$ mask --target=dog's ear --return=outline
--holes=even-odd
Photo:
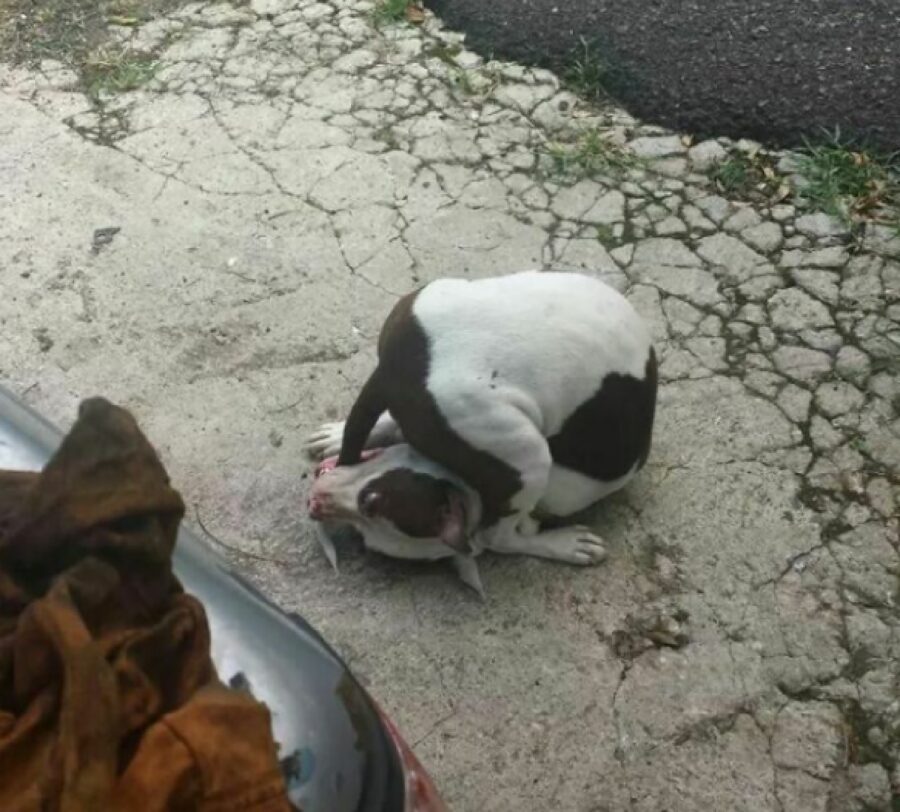
[[[459,553],[468,555],[472,552],[468,539],[466,510],[462,495],[454,487],[447,490],[447,501],[443,509],[442,524],[440,534],[440,540]]]

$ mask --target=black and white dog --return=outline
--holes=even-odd
[[[326,424],[309,438],[307,449],[319,459],[339,452],[339,456],[320,464],[310,497],[309,512],[315,521],[351,523],[362,533],[367,547],[395,557],[429,559],[453,556],[464,581],[481,590],[473,556],[484,550],[524,554],[584,565],[601,561],[605,554],[601,539],[581,526],[541,530],[536,516],[568,517],[625,485],[644,464],[650,449],[657,390],[656,360],[646,325],[622,295],[595,279],[573,273],[526,272],[482,280],[439,279],[399,300],[379,334],[377,367],[363,387],[346,422]]]

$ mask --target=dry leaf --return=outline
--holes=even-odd
[[[134,17],[118,16],[110,16],[107,21],[112,24],[122,26],[133,26],[138,24],[139,22],[138,18]]]
[[[425,18],[425,12],[421,7],[414,5],[409,5],[406,9],[406,20],[412,24],[420,24],[424,22]]]
[[[772,202],[779,203],[784,200],[790,195],[791,191],[790,185],[787,183],[782,183],[778,188],[773,197]]]

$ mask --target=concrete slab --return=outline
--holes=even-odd
[[[573,104],[551,75],[488,62],[463,68],[448,58],[460,39],[429,18],[424,27],[373,28],[366,3],[269,1],[242,6],[196,4],[129,35],[158,47],[159,68],[150,84],[94,104],[62,70],[36,72],[0,65],[0,375],[50,418],[67,425],[80,398],[99,393],[133,410],[160,449],[197,525],[200,519],[240,569],[286,610],[301,612],[327,635],[409,736],[455,810],[764,810],[885,809],[900,753],[897,502],[898,261],[889,237],[856,246],[854,258],[834,249],[839,230],[800,208],[758,206],[726,235],[717,229],[741,208],[717,195],[706,177],[613,160],[570,175],[548,171],[547,150],[576,161],[584,132],[681,149],[679,140],[610,111]],[[610,558],[601,568],[579,571],[536,561],[489,558],[481,569],[490,600],[480,605],[443,566],[413,566],[351,554],[337,576],[317,550],[303,507],[309,472],[300,444],[315,424],[342,416],[371,367],[379,325],[398,295],[438,275],[480,276],[533,267],[573,267],[608,278],[650,319],[664,364],[656,445],[647,468],[631,487],[599,507],[590,520],[609,542]],[[828,268],[834,283],[774,271],[788,266]],[[655,235],[650,225],[673,219],[686,226]]]

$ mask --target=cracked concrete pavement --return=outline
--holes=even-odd
[[[238,567],[286,610],[301,612],[326,634],[413,741],[455,811],[897,810],[900,791],[900,619],[898,615],[900,237],[884,227],[849,235],[838,221],[789,202],[754,206],[717,195],[705,171],[728,150],[754,148],[725,141],[695,143],[635,121],[620,110],[585,107],[547,72],[480,60],[430,16],[423,27],[373,27],[368,1],[253,0],[249,5],[194,4],[140,27],[115,29],[121,43],[159,55],[156,76],[143,88],[90,101],[64,66],[46,61],[39,70],[0,65],[0,377],[62,426],[71,422],[78,399],[100,393],[133,410],[158,447],[187,502]],[[535,266],[584,269],[623,290],[652,325],[662,362],[656,443],[648,466],[632,485],[594,510],[591,523],[609,540],[610,560],[584,572],[533,560],[486,557],[482,571],[490,600],[480,605],[442,565],[413,566],[350,553],[336,576],[318,550],[303,509],[309,466],[300,453],[305,434],[321,421],[343,416],[374,360],[374,336],[397,295],[436,276],[486,276]],[[554,171],[555,141],[576,151],[584,133],[598,133],[613,145],[609,170],[572,177]]]

